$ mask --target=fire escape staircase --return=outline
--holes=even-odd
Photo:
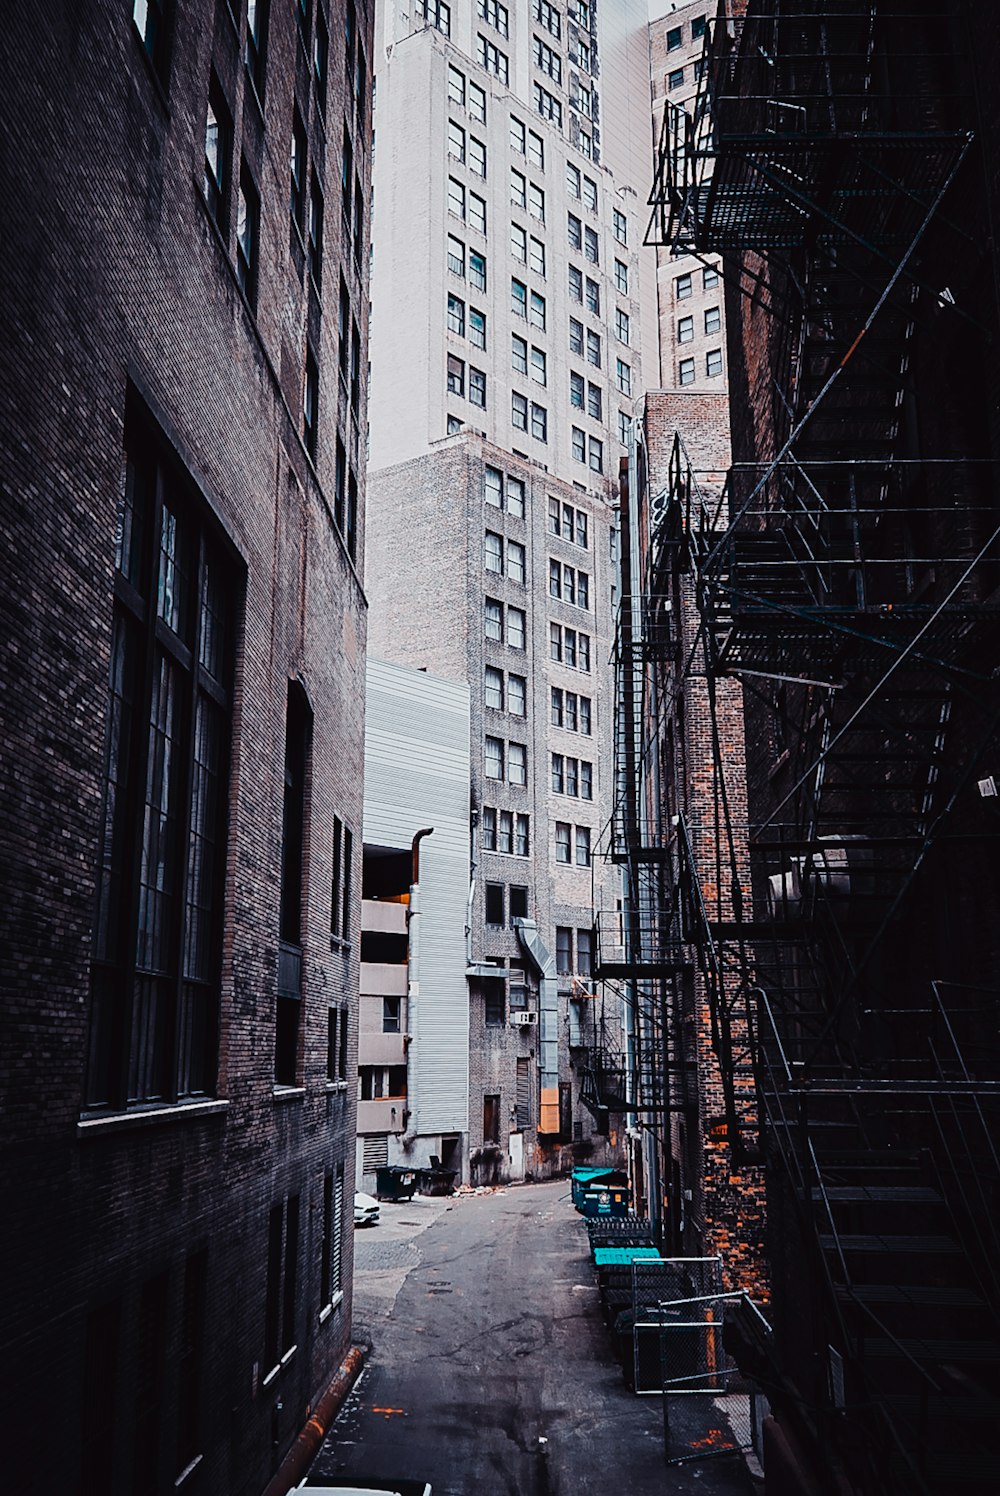
[[[752,828],[753,910],[723,926],[695,914],[691,934],[706,971],[717,976],[713,1036],[734,1113],[740,1088],[726,1026],[736,992],[745,1000],[763,1148],[788,1179],[816,1281],[830,1363],[812,1395],[861,1490],[984,1493],[995,1490],[1000,1409],[1000,1177],[995,1140],[1000,1111],[1000,1046],[977,1004],[967,1047],[938,983],[929,1002],[893,980],[892,949],[917,917],[922,873],[997,731],[998,546],[991,478],[970,460],[907,461],[913,345],[918,323],[944,303],[922,283],[914,251],[970,147],[955,100],[926,93],[920,46],[954,34],[951,13],[903,12],[882,4],[751,1],[746,17],[718,22],[707,44],[704,88],[690,119],[667,107],[654,191],[651,239],[687,253],[759,251],[787,263],[800,296],[777,458],[765,467],[734,467],[720,503],[706,507],[680,455],[671,479],[672,538],[678,563],[693,570],[712,674],[732,674],[772,692],[789,759],[769,820]],[[884,45],[897,26],[913,28],[908,46]]]

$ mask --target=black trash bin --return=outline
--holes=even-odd
[[[405,1166],[396,1165],[379,1167],[376,1172],[376,1192],[379,1199],[390,1201],[406,1201],[411,1199],[418,1184],[418,1171]]]
[[[417,1187],[422,1195],[447,1195],[453,1193],[454,1183],[458,1171],[441,1167],[439,1158],[431,1154],[429,1167],[420,1169],[417,1173]]]

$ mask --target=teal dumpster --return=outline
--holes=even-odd
[[[628,1215],[630,1210],[630,1193],[627,1185],[616,1185],[602,1182],[595,1187],[585,1188],[581,1208],[582,1214],[586,1217],[620,1217]]]
[[[600,1184],[619,1185],[628,1185],[628,1175],[621,1170],[606,1168],[581,1167],[573,1169],[571,1177],[571,1192],[572,1202],[578,1211],[582,1211],[584,1195],[587,1189],[596,1187]]]

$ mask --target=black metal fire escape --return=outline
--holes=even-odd
[[[770,1170],[769,1203],[785,1225],[785,1298],[775,1286],[779,1341],[798,1381],[802,1420],[860,1492],[996,1490],[1000,1415],[1000,1179],[994,1130],[1000,1117],[1000,1042],[994,972],[1000,938],[996,861],[1000,818],[976,786],[1000,765],[1000,511],[997,467],[985,422],[928,409],[921,392],[952,339],[978,358],[997,321],[982,309],[984,234],[976,216],[978,166],[963,77],[963,8],[752,0],[745,17],[717,23],[708,37],[703,89],[691,118],[668,105],[654,186],[652,240],[686,252],[728,254],[727,275],[769,319],[756,332],[770,391],[747,388],[758,404],[757,460],[735,464],[721,499],[706,502],[678,445],[663,532],[676,537],[676,564],[692,569],[711,675],[739,677],[746,693],[750,827],[727,829],[748,851],[753,896],[727,920],[703,920],[699,957],[712,972],[714,1037],[733,1116],[741,1114],[732,1018],[739,1008],[751,1034],[762,1143]]]

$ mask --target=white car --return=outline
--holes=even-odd
[[[380,1216],[380,1204],[376,1199],[366,1193],[356,1192],[354,1198],[354,1226],[373,1226],[378,1224]]]
[[[301,1491],[309,1491],[312,1496],[382,1496],[385,1492],[392,1496],[432,1496],[431,1485],[418,1480],[393,1480],[360,1486],[343,1484],[334,1478],[316,1477],[312,1479],[308,1478],[297,1488]]]

